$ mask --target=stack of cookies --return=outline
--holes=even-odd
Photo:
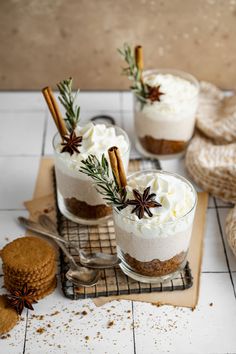
[[[23,285],[27,284],[28,288],[34,290],[34,299],[36,300],[40,299],[53,292],[56,287],[56,253],[53,247],[46,240],[36,237],[27,237],[21,237],[6,245],[1,251],[1,255],[3,263],[4,283],[6,289],[10,292],[17,290],[22,289]]]

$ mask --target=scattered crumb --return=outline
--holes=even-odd
[[[163,303],[159,302],[154,302],[150,304],[153,304],[151,305],[158,307],[163,306]]]
[[[47,327],[50,328],[51,326],[50,322],[48,325],[47,323]]]
[[[5,335],[0,336],[0,339],[6,339],[12,336],[9,334],[7,334]]]
[[[212,301],[209,305],[210,306],[212,307],[213,305]]]
[[[50,315],[50,316],[54,316],[59,314],[60,312],[59,311],[55,311],[55,312]]]
[[[111,328],[114,324],[114,321],[109,321],[107,325],[107,328]]]
[[[42,328],[39,328],[35,331],[40,334],[41,334],[45,332],[45,328],[41,327]]]
[[[85,336],[85,340],[88,341],[90,337],[89,336]]]
[[[82,313],[83,316],[85,316],[89,313],[87,311],[83,310]]]

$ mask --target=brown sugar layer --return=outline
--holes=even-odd
[[[183,152],[186,148],[188,144],[188,141],[179,141],[160,139],[156,139],[150,136],[145,136],[141,138],[139,136],[139,140],[143,148],[147,151],[153,154],[158,154],[162,155],[167,154],[173,154]]]
[[[64,201],[68,211],[78,217],[86,219],[97,219],[110,215],[112,211],[112,208],[104,204],[94,205],[90,205],[83,201],[81,201],[73,197],[74,198],[65,198]]]
[[[142,262],[132,257],[129,254],[125,254],[125,260],[127,263],[133,270],[142,275],[149,276],[163,276],[174,272],[177,271],[184,261],[186,257],[187,252],[182,252],[169,259],[170,260],[160,261],[159,259],[155,259],[151,261],[147,262]]]

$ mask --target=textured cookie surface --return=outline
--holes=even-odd
[[[22,289],[23,285],[26,284],[27,284],[28,288],[33,289],[43,289],[47,287],[51,284],[52,280],[55,279],[55,273],[54,271],[51,275],[46,278],[38,281],[24,281],[16,280],[8,275],[6,274],[4,274],[4,283],[10,284],[11,286],[16,288],[18,289]]]
[[[31,297],[34,298],[36,300],[41,299],[53,292],[57,285],[57,281],[56,276],[49,284],[46,288],[40,288],[36,289],[34,295]],[[4,279],[4,285],[7,290],[11,293],[18,288],[9,283]]]
[[[9,331],[15,326],[18,320],[18,316],[15,310],[8,305],[6,296],[2,295],[0,295],[0,335],[1,335],[8,332]]]
[[[9,270],[10,269],[4,266],[6,265],[3,265],[3,270],[4,276],[11,279],[17,283],[38,283],[42,282],[42,283],[46,281],[54,275],[55,275],[56,271],[56,266],[55,262],[51,264],[47,271],[41,273],[32,273],[18,274]]]
[[[55,251],[51,245],[46,241],[37,237],[21,237],[6,245],[3,249],[1,255],[4,264],[10,268],[17,272],[23,272],[39,270],[44,266],[55,258]]]

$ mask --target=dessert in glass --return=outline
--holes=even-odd
[[[161,282],[174,277],[179,270],[183,269],[186,263],[186,259],[190,242],[195,211],[197,196],[193,186],[184,178],[178,175],[156,170],[148,170],[135,173],[128,177],[126,189],[128,205],[119,211],[114,205],[113,210],[113,215],[116,235],[117,249],[118,255],[121,260],[120,266],[124,273],[132,278],[141,282],[156,283]],[[154,201],[158,202],[157,206],[151,204]]]
[[[175,174],[159,170],[146,170],[134,173],[127,178],[118,147],[114,146],[108,151],[113,178],[109,176],[108,162],[103,160],[97,162],[92,156],[83,162],[83,173],[90,175],[97,184],[99,191],[113,207],[113,215],[117,247],[117,254],[121,261],[120,266],[124,273],[134,279],[141,282],[158,283],[172,278],[185,266],[190,242],[197,199],[196,191],[190,182],[183,177]]]
[[[119,127],[110,125],[89,123],[83,127],[78,126],[76,129],[76,135],[82,137],[82,143],[78,150],[81,152],[71,155],[67,152],[60,153],[62,149],[60,135],[56,134],[53,140],[57,189],[58,206],[62,214],[69,219],[78,223],[92,225],[102,223],[110,217],[112,213],[112,207],[107,205],[102,196],[97,190],[96,186],[91,177],[80,172],[81,161],[86,159],[90,154],[95,155],[99,160],[104,152],[107,157],[107,151],[114,143],[119,147],[126,171],[128,168],[130,149],[130,144],[127,134]]]
[[[180,71],[170,69],[150,70],[144,70],[143,53],[142,46],[136,46],[133,51],[128,44],[124,44],[123,48],[118,50],[128,66],[123,69],[123,73],[132,81],[131,89],[134,95],[134,118],[136,137],[136,148],[145,156],[164,159],[176,157],[183,154],[192,136],[194,131],[199,92],[199,85],[196,79],[190,74]]]
[[[127,171],[129,162],[130,146],[129,139],[126,133],[120,128],[114,125],[94,124],[91,122],[82,127],[79,123],[80,113],[80,108],[76,102],[79,91],[74,94],[72,88],[72,77],[61,82],[57,85],[60,94],[59,99],[65,110],[65,118],[62,117],[56,100],[50,87],[45,87],[42,91],[47,104],[57,128],[58,132],[53,139],[53,147],[54,149],[56,180],[58,207],[62,214],[69,219],[75,222],[89,225],[102,223],[112,215],[112,208],[106,202],[98,191],[91,177],[82,173],[80,169],[84,160],[91,156],[98,160],[104,156],[108,155],[108,149],[115,143],[120,150],[120,154],[124,162],[124,167]]]
[[[134,93],[134,120],[136,136],[136,147],[142,154],[150,157],[169,158],[175,157],[183,154],[193,134],[195,125],[199,91],[199,85],[196,79],[190,74],[179,71],[163,69],[164,70],[154,70],[144,71],[142,75],[143,83],[148,89],[148,97],[141,100]]]

